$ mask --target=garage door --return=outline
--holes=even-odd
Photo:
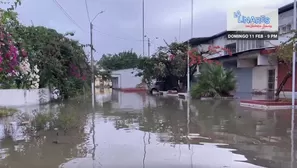
[[[237,68],[235,71],[237,82],[237,93],[251,93],[252,91],[252,68]]]

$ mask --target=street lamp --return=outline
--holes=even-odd
[[[94,71],[94,64],[93,49],[93,22],[97,17],[98,15],[103,13],[105,11],[99,11],[101,12],[97,13],[90,23],[90,41],[91,47],[90,45],[91,49],[91,70],[92,74],[91,81],[92,97],[92,104],[94,108],[95,100],[95,87],[94,82],[95,78]]]

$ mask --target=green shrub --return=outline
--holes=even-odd
[[[191,92],[191,97],[195,99],[198,99],[202,97],[214,97],[215,95],[215,93],[211,91],[209,91],[208,89],[202,88],[204,87],[199,84],[199,83],[197,84],[196,84],[192,87]]]
[[[209,97],[220,96],[224,97],[226,96],[230,96],[230,92],[234,90],[236,85],[236,80],[233,71],[231,70],[224,69],[222,66],[213,64],[203,64],[201,69],[201,73],[198,78],[198,84],[194,85],[191,91],[192,98]]]
[[[12,108],[0,107],[0,117],[4,117],[13,115],[16,111],[17,113],[17,110]]]
[[[44,113],[46,114],[41,113],[37,113],[32,121],[32,125],[35,127],[36,131],[40,131],[46,129],[47,129],[48,126],[50,126],[51,121],[52,122],[54,115],[50,113]],[[47,125],[48,123],[49,125]]]

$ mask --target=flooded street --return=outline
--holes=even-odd
[[[251,168],[255,167],[286,168],[297,166],[294,162],[296,153],[293,149],[296,145],[297,133],[293,130],[293,142],[291,138],[292,131],[291,118],[291,111],[262,111],[241,108],[235,100],[206,101],[194,101],[188,102],[171,98],[153,97],[145,94],[114,92],[109,94],[98,90],[96,101],[96,106],[93,110],[91,100],[84,98],[65,102],[58,104],[44,105],[35,109],[31,107],[21,114],[0,121],[0,132],[1,140],[0,144],[1,168],[83,168],[167,168],[219,168],[228,167]],[[35,128],[26,129],[20,123],[29,120]],[[54,122],[45,116],[55,116]],[[18,124],[14,125],[12,121],[18,120]],[[45,114],[43,117],[37,114]],[[29,116],[32,110],[33,115]]]

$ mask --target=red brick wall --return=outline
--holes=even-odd
[[[278,70],[277,85],[278,86],[281,82],[287,73],[288,72],[288,68],[285,66],[287,65],[281,64],[278,65]],[[289,78],[286,83],[283,89],[283,91],[292,91],[292,78]],[[296,90],[297,88],[297,76],[296,74],[295,85]],[[297,71],[297,68],[296,69]]]

